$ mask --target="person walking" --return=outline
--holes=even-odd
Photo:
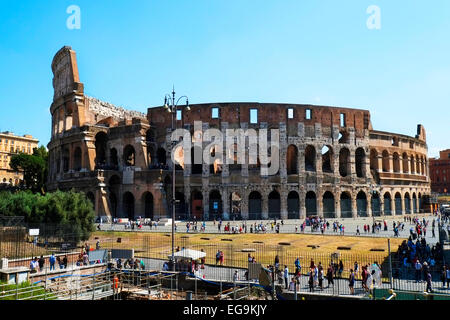
[[[338,277],[340,278],[342,277],[342,273],[344,268],[342,260],[340,260],[339,263]]]
[[[309,291],[312,292],[314,291],[314,270],[311,268],[310,270],[308,283],[309,285]]]
[[[426,292],[433,293],[432,286],[432,278],[431,273],[428,269],[427,271],[426,280]]]
[[[66,269],[67,269],[68,261],[67,255],[65,255],[62,261],[63,268]]]
[[[324,274],[323,265],[322,267],[321,262],[319,262],[318,269],[318,283],[321,290],[323,290],[323,282]]]
[[[449,289],[450,283],[450,266],[447,266],[446,271],[446,277],[447,289]]]
[[[332,284],[334,288],[333,270],[332,264],[330,263],[329,267],[328,267],[326,276],[328,284],[327,287],[330,287],[330,284]]]
[[[43,257],[43,255],[41,255],[40,259],[38,261],[39,268],[40,272],[42,272],[44,268],[45,260]]]
[[[414,266],[416,274],[416,282],[420,282],[421,275],[422,265],[419,260],[420,259],[417,259],[415,264]]]
[[[350,268],[349,283],[350,292],[353,296],[354,294],[354,287],[355,279],[355,275],[352,268],[351,270]]]

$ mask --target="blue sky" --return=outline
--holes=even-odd
[[[438,155],[438,151],[449,147],[450,69],[450,0],[423,1],[409,0],[363,0],[279,1],[233,0],[86,1],[78,0],[28,1],[0,0],[0,130],[33,135],[46,145],[50,140],[51,120],[49,110],[53,94],[50,63],[55,53],[66,44],[76,50],[81,81],[85,84],[85,94],[131,109],[146,112],[147,107],[161,105],[165,93],[169,93],[174,83],[177,94],[189,96],[190,103],[241,101],[306,103],[367,109],[371,112],[373,127],[378,130],[395,132],[414,136],[418,122],[426,127],[430,157]],[[81,29],[69,30],[65,23],[70,15],[65,10],[71,5],[78,5],[81,11]],[[370,5],[379,6],[381,15],[381,30],[370,30],[365,23],[370,16],[366,11]]]

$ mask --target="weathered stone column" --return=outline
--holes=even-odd
[[[368,217],[372,217],[373,216],[372,209],[372,203],[371,205],[372,200],[372,196],[369,192],[369,195],[367,197],[367,215]]]
[[[351,199],[352,213],[352,217],[355,218],[357,217],[357,208],[356,195],[352,194]]]
[[[266,192],[262,192],[262,218],[265,220],[269,219],[268,218],[268,193]]]
[[[230,209],[229,211],[230,206],[228,192],[228,188],[224,187],[222,190],[221,196],[222,198],[222,208],[223,216],[224,220],[229,220],[230,218]]]
[[[304,190],[300,190],[299,193],[299,198],[300,216],[299,214],[300,219],[305,219],[306,215],[306,203],[305,201],[306,193]]]
[[[280,192],[280,211],[281,219],[285,220],[288,219],[287,204],[287,192],[284,187]]]
[[[209,190],[204,188],[201,190],[203,190],[202,195],[203,193],[203,205],[204,219],[207,220],[209,219]]]
[[[401,201],[402,215],[405,215],[405,203],[403,195],[401,197]]]
[[[248,220],[249,216],[248,207],[248,200],[249,192],[246,190],[240,190],[239,194],[241,195],[241,213],[242,219],[247,220]]]

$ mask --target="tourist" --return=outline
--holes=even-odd
[[[45,259],[44,259],[42,254],[39,260],[38,261],[39,269],[42,273],[44,267],[45,261]]]
[[[31,271],[29,272],[33,273],[36,273],[37,271],[38,264],[37,263],[37,259],[36,257],[32,259],[30,263],[30,267]]]
[[[285,286],[286,290],[288,287],[289,271],[288,267],[287,266],[286,264],[284,267],[284,274]]]
[[[322,267],[321,262],[319,262],[319,264],[317,268],[318,270],[318,284],[321,290],[323,290],[323,282],[324,274],[323,265]]]
[[[355,279],[355,275],[352,268],[351,270],[350,268],[349,282],[349,286],[351,294],[354,295],[354,287]]]
[[[279,268],[279,256],[277,255],[275,256],[274,265],[276,270],[280,269]]]
[[[334,288],[333,270],[332,264],[330,262],[329,268],[328,266],[326,277],[328,282],[328,286],[326,287],[330,287],[330,283],[331,285],[332,283]]]
[[[314,290],[314,274],[313,276],[314,270],[312,269],[310,269],[309,278],[308,285],[309,283],[309,288],[310,292],[313,292]]]
[[[432,287],[432,278],[431,273],[428,269],[427,271],[426,278],[426,292],[432,293],[433,292]]]
[[[445,287],[446,279],[446,275],[447,271],[446,273],[447,269],[445,265],[444,265],[441,272],[441,277],[442,285],[443,289]]]
[[[67,255],[65,255],[62,261],[63,268],[66,269],[67,269],[68,261]]]
[[[450,283],[450,266],[447,266],[446,273],[446,279],[447,285],[447,289],[449,289]]]
[[[369,294],[372,294],[373,286],[373,275],[375,272],[375,270],[373,270],[370,274],[369,272],[366,281],[366,292],[369,292]]]
[[[55,269],[55,268],[54,264],[55,266],[56,259],[54,255],[54,254],[53,252],[49,259],[50,267],[50,271]]]
[[[291,281],[289,285],[289,291],[291,291],[295,292],[296,290],[296,281],[294,276],[291,280]]]
[[[338,277],[341,278],[342,274],[344,268],[342,260],[340,260],[339,263]]]
[[[219,263],[220,259],[220,250],[218,250],[216,254],[216,265]]]
[[[219,256],[220,265],[223,265],[224,259],[224,255],[223,251],[220,251],[220,258]]]

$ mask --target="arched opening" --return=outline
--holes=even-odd
[[[340,200],[341,216],[343,218],[351,218],[352,216],[352,212],[351,197],[349,193],[347,192],[342,192],[340,196]]]
[[[348,149],[347,148],[343,148],[340,150],[339,157],[339,170],[340,174],[342,177],[346,177],[350,172],[350,153]]]
[[[382,167],[383,172],[388,172],[390,171],[389,154],[385,149],[382,153]]]
[[[110,164],[113,169],[117,170],[118,168],[118,154],[116,149],[115,148],[111,148],[113,149],[110,149]]]
[[[379,193],[375,192],[372,195],[371,202],[372,216],[381,216],[381,202]]]
[[[65,173],[69,171],[70,155],[69,151],[68,149],[64,149],[63,152],[63,172]]]
[[[409,171],[409,164],[408,157],[405,151],[402,155],[402,159],[403,173],[408,173]]]
[[[417,206],[417,198],[416,193],[413,193],[413,213],[418,213]]]
[[[379,168],[378,167],[378,153],[375,149],[371,149],[370,152],[370,167],[371,171],[373,171],[377,172]]]
[[[82,162],[82,152],[80,147],[76,147],[74,153],[74,168],[72,168],[76,171],[80,171],[81,170]]]
[[[106,133],[104,132],[100,132],[96,134],[95,139],[95,145],[96,153],[95,164],[97,168],[101,169],[105,167],[106,165],[106,158],[107,144],[108,138]]]
[[[420,167],[420,162],[419,157],[420,156],[416,155],[416,173],[420,175],[421,174]]]
[[[365,175],[365,152],[363,148],[357,148],[355,152],[355,168],[357,177],[364,177]]]
[[[295,191],[291,191],[288,195],[287,201],[288,219],[299,219],[300,215],[299,210],[299,194]]]
[[[210,218],[216,219],[223,218],[222,215],[222,200],[220,192],[218,190],[214,190],[210,192],[209,197],[209,204]]]
[[[87,199],[92,203],[92,207],[95,211],[95,196],[93,192],[88,192],[86,195]]]
[[[191,205],[192,205],[191,209],[191,213],[192,217],[194,217],[199,221],[203,219],[203,195],[200,191],[196,190],[193,190],[191,196]]]
[[[160,148],[157,149],[157,162],[159,165],[164,166],[166,165],[166,151],[165,149],[160,147]]]
[[[152,146],[148,146],[147,149],[147,160],[149,168],[154,168],[156,164],[155,161],[156,163],[155,155],[155,151],[153,147]]]
[[[124,165],[128,167],[133,166],[135,166],[135,150],[133,146],[129,145],[127,145],[124,149],[123,159],[124,161]]]
[[[211,164],[210,165],[210,174],[215,175],[220,175],[222,172],[222,161],[219,159],[215,159],[213,163]],[[216,156],[216,147],[212,147],[210,151],[210,155],[212,159],[213,158]]]
[[[238,145],[235,143],[234,143],[228,152],[229,152],[229,158],[233,160],[233,163],[229,164],[229,171],[241,171],[241,163],[238,163]]]
[[[332,163],[333,157],[333,151],[331,147],[326,145],[322,148],[321,152],[322,156],[322,172],[331,173],[333,172],[333,167]]]
[[[242,218],[241,215],[241,209],[242,199],[239,193],[235,192],[232,192],[230,196],[230,206],[231,218],[240,220]]]
[[[419,191],[418,195],[418,199],[419,203],[418,212],[420,213],[422,209],[422,203],[423,201],[421,193]]]
[[[407,193],[409,192],[405,193],[404,200],[405,214],[411,214],[411,201],[409,193]]]
[[[339,143],[344,144],[349,143],[349,133],[345,131],[340,131],[338,137],[338,141]]]
[[[268,199],[268,215],[270,219],[279,219],[281,218],[280,207],[281,203],[280,202],[280,194],[275,190],[274,190],[269,194]]]
[[[389,192],[386,192],[384,195],[384,215],[392,215],[391,200],[391,196]]]
[[[317,203],[316,196],[315,192],[311,191],[310,191],[308,192],[307,193],[305,199],[306,215],[307,217],[312,216],[317,216]]]
[[[294,145],[289,145],[287,149],[286,160],[287,173],[288,175],[293,174],[298,174],[298,150],[296,146]]]
[[[153,220],[154,218],[154,200],[153,196],[151,192],[146,192],[143,197],[144,207],[144,214],[145,218],[149,218]]]
[[[109,196],[110,212],[110,213],[113,218],[117,218],[117,209],[118,203],[117,198],[115,194],[110,192]]]
[[[175,193],[176,204],[175,205],[175,216],[182,220],[186,219],[186,206],[184,193],[177,191]]]
[[[421,168],[421,174],[423,175],[427,174],[425,172],[425,167],[424,158],[425,157],[421,156],[421,164],[420,162]]]
[[[316,171],[316,152],[314,147],[310,145],[308,145],[305,150],[305,170],[308,171]]]
[[[360,217],[367,217],[367,199],[366,194],[362,191],[360,191],[357,195],[357,200],[356,198],[357,206],[357,216]]]
[[[202,153],[202,149],[199,147],[192,147],[191,150],[191,161],[192,167],[191,174],[202,174],[202,160],[203,158]],[[199,159],[198,163],[195,162],[195,157],[194,157],[197,152],[198,156],[198,160]]]
[[[262,197],[260,193],[256,191],[254,191],[249,194],[249,220],[258,220],[262,219]]]
[[[410,166],[411,174],[415,174],[415,165],[414,156],[412,155],[410,159]]]
[[[135,199],[132,193],[130,192],[125,192],[123,196],[123,210],[124,216],[131,220],[134,220],[135,204]]]
[[[401,195],[398,191],[395,195],[395,215],[401,215],[403,214],[402,209],[402,202]]]
[[[393,171],[396,173],[400,172],[400,161],[399,154],[396,152],[394,152],[393,157]]]
[[[335,218],[335,205],[334,196],[330,191],[326,191],[323,196],[322,203],[323,201],[323,214],[324,218]]]
[[[156,137],[155,133],[153,129],[148,129],[146,133],[146,138],[147,146],[149,143],[153,143],[156,142]]]

